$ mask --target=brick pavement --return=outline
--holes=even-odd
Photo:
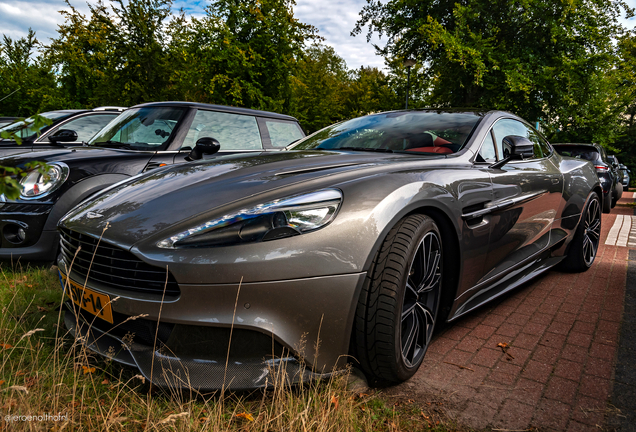
[[[628,248],[605,245],[604,241],[618,214],[634,215],[633,208],[617,206],[611,214],[603,215],[601,243],[594,266],[585,273],[573,274],[552,270],[501,299],[476,311],[457,321],[438,334],[432,343],[419,371],[411,380],[387,391],[396,395],[404,394],[426,400],[429,395],[444,400],[448,414],[462,424],[478,429],[490,427],[502,430],[524,430],[531,427],[556,431],[597,431],[603,424],[611,388],[625,294]],[[508,344],[507,355],[498,346],[499,342]]]

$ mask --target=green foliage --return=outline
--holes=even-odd
[[[67,107],[92,107],[102,105],[117,104],[121,102],[121,93],[113,81],[116,74],[116,60],[117,54],[115,48],[119,39],[119,32],[111,14],[101,1],[95,5],[89,5],[91,15],[89,19],[82,15],[67,1],[71,11],[62,11],[65,21],[58,29],[58,37],[52,41],[45,54],[49,62],[56,66],[58,73],[58,81],[64,98],[68,101]]]
[[[551,133],[569,139],[592,140],[608,143],[615,137],[617,118],[615,94],[607,78],[614,64],[613,39],[621,34],[622,29],[617,20],[623,10],[633,13],[623,1],[567,0],[505,0],[495,3],[485,0],[458,2],[454,0],[391,0],[385,3],[369,0],[353,33],[361,33],[366,25],[370,34],[377,32],[388,37],[388,44],[377,51],[388,59],[413,57],[426,66],[425,72],[432,86],[429,102],[436,106],[459,106],[510,110],[531,121],[541,120]]]
[[[27,116],[37,112],[45,111],[57,106],[55,77],[52,71],[46,64],[42,64],[38,59],[34,59],[34,55],[40,45],[33,30],[29,29],[28,35],[15,41],[4,34],[0,46],[0,115]]]

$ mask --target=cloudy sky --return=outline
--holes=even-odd
[[[366,0],[297,0],[295,15],[302,22],[314,25],[325,39],[324,43],[334,47],[337,53],[345,59],[349,68],[357,68],[361,65],[383,67],[384,63],[381,57],[376,56],[372,45],[366,42],[365,35],[353,37],[349,35],[357,20],[359,12],[366,3]],[[48,43],[49,38],[56,37],[57,26],[64,22],[59,10],[70,10],[63,0],[0,0],[0,33],[15,38],[25,36],[29,27],[36,31],[36,35],[41,42]],[[183,8],[187,14],[196,16],[203,14],[203,9],[208,2],[204,0],[173,0],[173,10]],[[87,0],[70,0],[72,5],[83,13],[88,13]],[[98,0],[88,0],[93,4]],[[378,42],[377,37],[374,42]]]
[[[366,4],[366,0],[296,0],[295,16],[302,22],[314,25],[325,39],[324,43],[333,47],[339,55],[345,59],[349,68],[357,68],[361,66],[374,66],[382,68],[384,64],[382,58],[376,56],[372,45],[366,42],[365,34],[354,37],[350,36],[361,9]],[[0,0],[0,33],[13,38],[25,36],[29,27],[36,31],[36,35],[41,42],[48,43],[49,38],[55,37],[58,24],[62,23],[63,19],[59,11],[69,9],[64,0]],[[196,16],[202,14],[207,1],[203,0],[174,0],[174,9],[184,8],[188,14]],[[88,13],[87,0],[71,0],[71,4],[83,13]],[[636,26],[636,19],[629,20],[623,19],[624,25],[629,28]],[[626,0],[631,7],[636,7],[636,0]],[[376,37],[372,42],[382,44]],[[98,0],[89,0],[91,4]]]

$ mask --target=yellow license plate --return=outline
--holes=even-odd
[[[112,324],[113,324],[113,320],[112,309],[109,296],[107,295],[98,293],[77,283],[67,278],[67,276],[60,272],[64,288],[67,295],[72,301],[82,309]]]

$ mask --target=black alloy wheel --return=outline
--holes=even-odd
[[[402,308],[401,339],[401,350],[405,363],[409,366],[418,365],[422,359],[431,339],[435,322],[435,318],[440,296],[439,292],[441,276],[441,245],[439,237],[435,232],[431,231],[425,235],[419,244],[415,255],[411,263],[408,275]]]
[[[413,376],[421,364],[432,338],[440,304],[443,269],[443,248],[440,231],[431,217],[417,214],[402,219],[388,234],[375,258],[364,285],[357,307],[353,337],[353,353],[371,384],[379,386],[402,382]]]
[[[583,258],[588,269],[594,261],[597,253],[600,240],[601,228],[601,211],[598,199],[592,199],[588,205],[584,221],[583,248]]]
[[[602,225],[600,199],[596,193],[592,192],[589,197],[574,235],[569,247],[566,258],[562,261],[561,266],[565,271],[580,272],[588,270],[592,265],[596,257],[600,243],[601,223]]]

